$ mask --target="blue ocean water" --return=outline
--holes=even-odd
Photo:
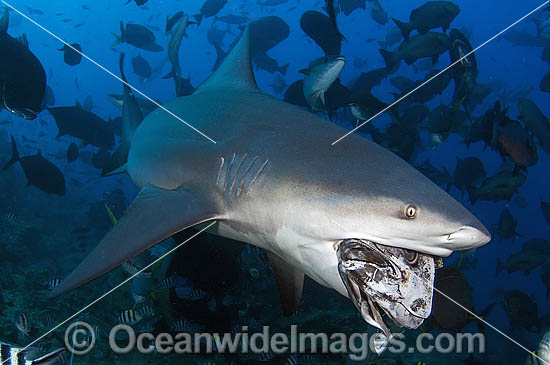
[[[65,277],[96,245],[119,218],[140,191],[127,175],[103,177],[92,161],[99,148],[78,137],[60,134],[52,114],[43,109],[34,121],[21,118],[3,108],[0,117],[0,162],[5,165],[12,153],[10,137],[14,136],[20,157],[39,153],[63,172],[67,192],[61,197],[27,185],[29,178],[19,164],[0,172],[0,241],[3,253],[0,268],[0,341],[24,347],[105,292],[130,276],[121,268],[59,298],[48,299],[47,280]],[[275,282],[264,252],[249,245],[226,248],[234,243],[208,234],[187,250],[176,251],[166,263],[153,265],[152,284],[132,281],[77,316],[100,328],[101,348],[81,357],[72,358],[73,363],[292,363],[354,363],[346,354],[287,357],[259,358],[248,354],[144,355],[134,352],[128,355],[113,354],[107,347],[108,332],[122,312],[152,305],[156,314],[139,321],[154,333],[173,331],[177,321],[186,321],[186,330],[225,333],[235,325],[268,326],[286,329],[291,323],[313,332],[375,332],[373,327],[364,322],[352,302],[306,278],[303,300],[296,315],[283,318]],[[166,18],[180,11],[190,15],[200,14],[205,0],[164,1],[148,0],[142,5],[113,1],[47,1],[10,2],[8,34],[15,38],[25,33],[31,50],[41,62],[56,100],[52,107],[70,106],[92,100],[91,111],[106,122],[121,116],[121,111],[106,96],[123,92],[119,79],[119,53],[126,53],[125,72],[130,85],[162,105],[176,98],[174,80],[161,78],[171,70],[167,52],[170,35],[165,33]],[[550,158],[533,128],[526,128],[536,146],[538,161],[517,174],[526,174],[526,181],[508,199],[471,201],[469,191],[462,192],[451,181],[448,192],[475,215],[492,232],[492,242],[467,254],[457,252],[444,259],[444,265],[460,271],[470,284],[473,301],[471,310],[524,347],[519,346],[486,325],[486,353],[464,354],[373,354],[364,362],[416,364],[419,360],[429,364],[524,364],[530,351],[537,351],[541,339],[549,329],[548,276],[549,226],[540,205],[550,200],[548,189]],[[278,16],[290,27],[290,34],[266,53],[280,65],[290,64],[285,74],[270,72],[256,64],[254,72],[259,89],[282,100],[287,86],[305,77],[301,71],[325,53],[299,25],[303,14],[310,9],[327,15],[326,6],[334,5],[339,31],[345,36],[339,53],[347,59],[339,79],[349,89],[361,73],[387,67],[378,49],[383,48],[396,52],[403,39],[385,47],[386,34],[397,29],[391,18],[408,21],[411,11],[424,5],[425,1],[378,1],[389,19],[381,25],[372,18],[373,1],[364,1],[348,15],[339,11],[346,1],[322,1],[288,0],[276,5],[261,5],[261,1],[229,0],[216,15],[238,14],[248,18],[240,26],[206,16],[197,24],[190,24],[178,52],[182,74],[195,88],[211,75],[217,52],[206,36],[212,26],[224,33],[221,49],[228,51],[246,25],[267,16]],[[443,105],[467,115],[442,143],[432,147],[427,129],[419,126],[420,139],[414,155],[407,162],[415,166],[426,160],[439,169],[446,168],[453,176],[459,158],[476,157],[482,162],[488,179],[504,169],[514,170],[514,162],[483,140],[466,146],[464,130],[500,102],[511,120],[519,120],[518,100],[527,98],[536,104],[544,116],[542,130],[549,131],[550,102],[539,84],[550,68],[541,53],[550,48],[550,13],[545,6],[475,52],[478,72],[475,84],[488,86],[490,92],[481,103],[469,106],[454,99],[455,81],[424,104],[431,110]],[[474,49],[539,6],[541,1],[504,2],[455,1],[461,10],[449,25],[464,32]],[[425,59],[407,64],[404,60],[370,91],[387,106],[398,91],[389,80],[396,75],[420,81],[430,69],[444,70],[451,62],[447,51],[424,70],[415,70]],[[164,52],[151,52],[126,43],[113,45],[120,30],[120,24],[140,24],[152,31]],[[524,243],[532,239],[546,239],[537,253],[525,257],[510,272],[510,266],[499,272],[498,261],[508,264],[511,256],[525,251]],[[329,113],[315,113],[350,130],[356,123],[346,103]],[[497,226],[503,209],[508,209],[517,220],[516,237],[504,240]],[[395,121],[386,112],[356,132],[372,140],[371,126],[384,135]],[[60,40],[81,45],[85,56],[77,66],[65,64]],[[131,60],[138,55],[144,57],[154,70],[149,80],[135,74]],[[61,347],[65,325],[39,341],[48,350]],[[13,323],[21,312],[31,317],[30,336],[22,335]],[[421,330],[404,330],[410,341],[420,333],[445,331],[427,320]],[[174,247],[170,242],[154,248],[138,269]],[[66,152],[71,142],[78,144],[79,156],[75,162],[67,163]],[[473,321],[458,331],[475,332],[479,329]],[[273,86],[281,76],[284,80],[283,92],[276,92]],[[513,32],[522,33],[527,45],[509,36]],[[513,295],[515,289],[529,296],[530,303]],[[55,313],[53,323],[44,322],[45,313]],[[485,177],[471,186],[471,192],[480,189]],[[532,327],[530,318],[535,304],[538,311]],[[174,278],[173,284],[160,285],[164,278]],[[497,303],[487,314],[480,313],[493,303]],[[538,30],[535,19],[544,25]]]

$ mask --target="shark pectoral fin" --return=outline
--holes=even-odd
[[[55,297],[79,286],[109,271],[166,238],[180,231],[206,221],[215,219],[220,216],[217,205],[213,202],[204,198],[200,191],[190,190],[182,187],[174,190],[168,190],[152,186],[147,184],[139,193],[134,201],[113,228],[92,251],[55,290],[51,292],[50,296]]]
[[[304,274],[290,265],[285,261],[275,254],[268,252],[267,255],[270,261],[273,273],[275,274],[276,281],[283,310],[285,316],[291,315],[295,313],[300,303],[303,289],[304,278]]]

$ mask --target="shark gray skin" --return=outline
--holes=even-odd
[[[128,174],[141,191],[120,220],[98,245],[50,295],[56,296],[75,288],[107,272],[178,231],[210,221],[217,221],[209,232],[255,245],[267,250],[272,263],[285,313],[297,308],[302,290],[304,275],[348,297],[348,290],[340,275],[337,250],[342,243],[352,238],[388,247],[416,251],[426,255],[447,256],[456,250],[466,250],[486,244],[490,239],[490,233],[468,210],[414,168],[388,150],[358,135],[353,135],[331,147],[332,141],[346,133],[345,129],[300,108],[281,101],[259,90],[256,84],[250,61],[249,36],[246,32],[218,69],[193,94],[168,102],[165,107],[214,139],[217,143],[210,142],[162,110],[156,109],[139,125],[132,139],[127,166]]]

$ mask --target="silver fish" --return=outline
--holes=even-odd
[[[310,63],[310,68],[299,71],[305,75],[303,89],[304,95],[308,103],[313,110],[323,112],[326,110],[326,105],[325,94],[328,89],[339,76],[345,64],[345,57],[341,56],[324,56]]]
[[[366,322],[382,330],[388,339],[392,339],[390,330],[381,317],[384,312],[398,326],[414,329],[419,327],[431,313],[435,268],[434,257],[405,249],[379,245],[368,240],[350,239],[341,242],[338,247],[337,253],[339,260],[338,270],[348,292],[348,295],[359,311]]]
[[[189,21],[189,17],[186,13],[173,31],[172,29],[171,37],[169,42],[168,51],[168,57],[172,65],[172,69],[168,74],[163,77],[165,79],[176,76],[181,76],[181,69],[179,63],[179,51],[181,43],[183,36],[187,36],[186,31],[187,27],[190,23]]]

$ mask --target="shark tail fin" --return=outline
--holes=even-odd
[[[163,189],[150,185],[145,185],[141,190],[134,201],[112,229],[80,264],[73,271],[63,282],[50,293],[50,297],[55,297],[74,289],[108,272],[152,246],[178,232],[201,223],[220,218],[219,207],[198,188],[191,190],[181,187],[174,190]]]
[[[409,24],[398,20],[397,19],[392,17],[392,19],[401,32],[405,40],[408,40],[411,30]]]
[[[15,140],[13,136],[11,138],[12,155],[10,160],[5,164],[3,168],[4,170],[8,168],[18,161],[19,161],[19,156]]]

